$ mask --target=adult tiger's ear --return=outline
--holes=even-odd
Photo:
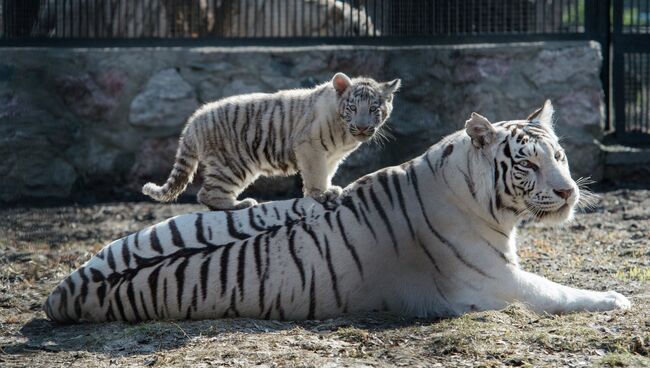
[[[465,125],[466,133],[470,136],[472,143],[476,148],[481,148],[489,145],[496,141],[496,130],[488,120],[480,114],[473,112],[469,120],[467,120]]]
[[[538,109],[534,112],[528,116],[527,120],[531,123],[540,125],[552,131],[553,130],[554,116],[554,108],[550,100],[546,100],[544,106]]]
[[[382,93],[382,94],[387,101],[390,102],[392,101],[393,95],[401,86],[401,79],[394,79],[394,80],[387,82],[381,83]]]
[[[339,72],[332,78],[332,82],[333,86],[336,91],[338,96],[340,96],[350,87],[352,83],[350,79],[346,74]]]

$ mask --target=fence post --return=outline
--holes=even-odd
[[[611,95],[611,87],[610,78],[612,70],[610,54],[611,54],[611,25],[610,20],[611,0],[593,0],[594,14],[590,14],[586,10],[585,19],[585,27],[589,24],[587,19],[592,18],[590,26],[593,27],[591,30],[585,29],[585,32],[589,32],[593,34],[596,40],[600,42],[602,55],[601,80],[603,85],[605,104],[605,124],[604,128],[607,132],[612,129],[611,121],[612,119],[610,106],[612,106]]]
[[[618,42],[623,29],[623,17],[624,5],[622,0],[617,0],[612,3],[612,11],[613,18],[612,31],[610,35],[612,39],[612,49],[611,53],[612,57],[611,70],[611,107],[614,111],[610,114],[613,118],[613,126],[615,130],[617,138],[623,139],[626,133],[625,128],[625,82],[624,77],[625,73],[624,58],[624,54],[621,44]]]

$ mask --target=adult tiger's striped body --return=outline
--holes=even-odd
[[[330,200],[340,194],[341,188],[331,185],[331,180],[341,162],[363,142],[369,140],[391,115],[393,94],[400,86],[400,79],[380,84],[371,78],[355,78],[351,80],[344,74],[338,72],[331,81],[309,89],[286,90],[271,94],[256,93],[231,97],[205,105],[190,118],[181,136],[174,166],[166,183],[162,187],[149,182],[143,188],[143,193],[161,201],[172,201],[183,191],[191,180],[200,160],[204,165],[203,186],[198,194],[198,200],[212,209],[237,209],[256,205],[256,201],[250,198],[238,201],[237,196],[261,175],[289,175],[300,171],[304,182],[304,193],[321,201]]]
[[[322,204],[308,198],[268,203],[237,211],[188,214],[176,217],[110,244],[60,284],[49,297],[44,307],[49,318],[58,322],[200,318],[232,316],[280,319],[326,318],[348,312],[388,310],[408,315],[449,316],[471,311],[500,308],[517,299],[539,312],[559,313],[580,310],[604,310],[629,307],[629,300],[617,293],[571,289],[519,269],[515,243],[515,225],[523,218],[560,221],[570,217],[578,199],[577,186],[570,178],[567,164],[550,124],[552,109],[549,103],[533,119],[492,124],[475,113],[462,131],[451,135],[414,160],[370,174],[351,184],[335,202]]]

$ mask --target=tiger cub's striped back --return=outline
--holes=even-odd
[[[400,87],[400,79],[381,84],[370,78],[351,79],[339,72],[332,80],[311,89],[284,90],[273,94],[254,93],[227,98],[205,105],[190,118],[181,136],[175,162],[171,173],[163,187],[148,182],[143,188],[143,193],[161,201],[172,201],[183,191],[191,180],[199,162],[204,164],[204,184],[198,194],[198,200],[212,209],[238,209],[257,204],[250,198],[239,201],[235,198],[261,175],[289,175],[300,171],[303,178],[304,193],[320,201],[334,199],[340,192],[340,188],[331,186],[331,180],[340,162],[363,142],[369,140],[382,126],[391,113],[393,93]]]

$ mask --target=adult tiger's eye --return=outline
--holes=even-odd
[[[350,105],[349,107],[352,112],[356,112],[356,110],[357,110],[355,105]]]
[[[522,166],[522,167],[531,169],[535,171],[539,170],[538,169],[538,166],[527,160],[523,160],[518,162],[518,165]]]
[[[555,154],[555,159],[558,161],[562,161],[564,158],[564,153],[561,151],[557,151]]]
[[[375,106],[371,106],[369,109],[370,112],[375,112],[377,109],[377,107]]]

